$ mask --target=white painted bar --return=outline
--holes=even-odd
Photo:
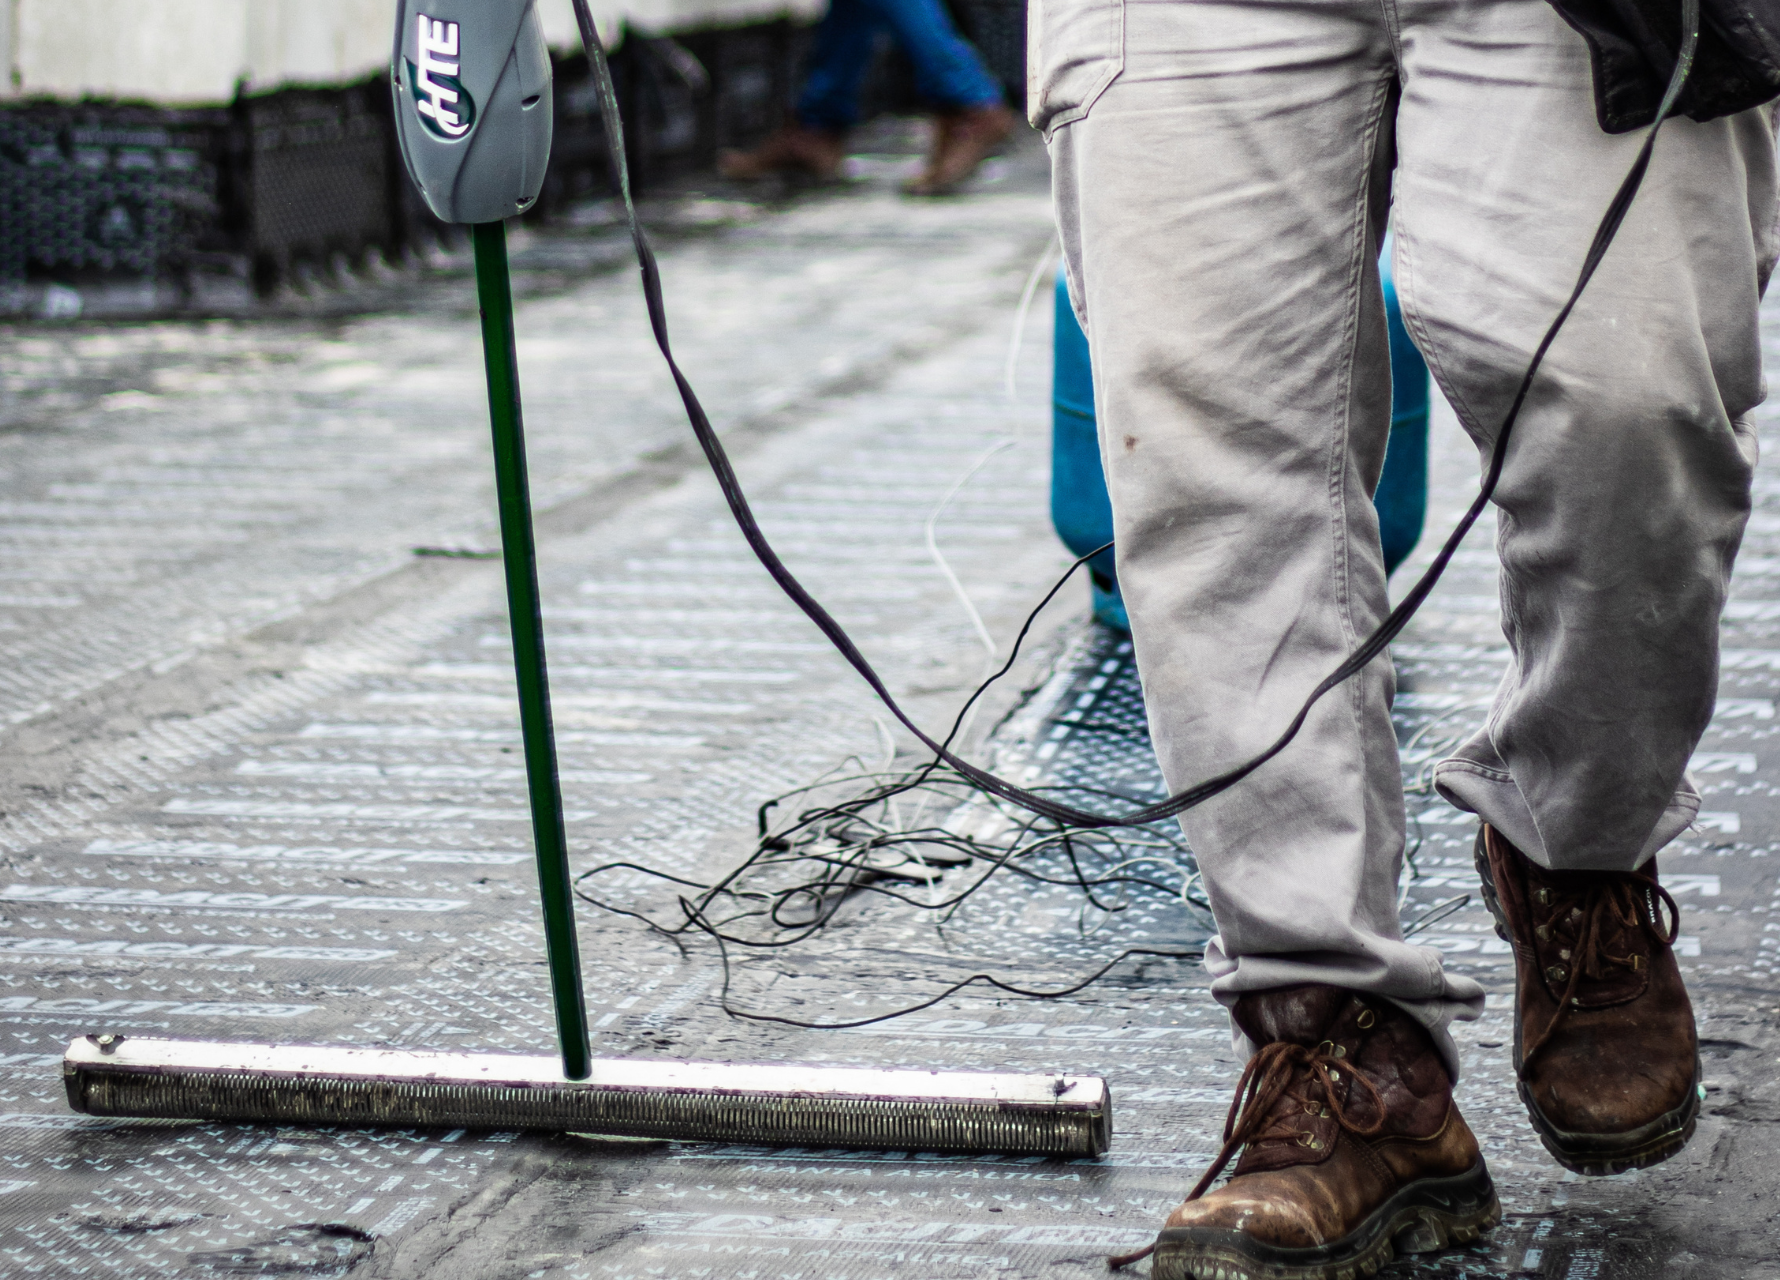
[[[1000,1104],[1061,1110],[1093,1109],[1107,1104],[1107,1082],[1096,1076],[661,1060],[595,1059],[587,1080],[567,1081],[557,1057],[336,1046],[210,1042],[119,1036],[103,1046],[95,1036],[74,1037],[65,1052],[66,1071],[95,1068],[115,1071],[244,1073],[279,1077],[419,1081],[441,1084],[729,1094],[784,1094],[790,1096]]]

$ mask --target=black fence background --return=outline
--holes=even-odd
[[[0,281],[21,280],[36,270],[64,279],[117,274],[147,275],[191,266],[208,254],[226,254],[237,236],[234,139],[228,110],[169,111],[126,105],[23,104],[0,112]]]
[[[168,109],[129,103],[29,101],[0,106],[0,290],[34,280],[66,283],[133,278],[170,282],[177,293],[202,271],[245,276],[263,294],[305,267],[362,266],[372,254],[394,259],[447,232],[424,208],[401,167],[386,79],[380,75],[344,87],[296,88],[240,96],[226,107]],[[643,192],[664,179],[708,169],[720,149],[752,145],[785,120],[812,34],[806,26],[776,21],[661,38],[630,33],[612,57],[634,186]],[[529,218],[549,219],[577,201],[612,191],[612,160],[606,150],[586,58],[578,53],[555,63],[555,139],[545,189]],[[1017,103],[1023,91],[1025,0],[950,0],[954,16]],[[907,62],[887,41],[864,94],[867,113],[919,110]]]

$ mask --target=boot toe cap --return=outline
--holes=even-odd
[[[1696,1061],[1691,1035],[1645,1041],[1646,1052],[1640,1053],[1621,1043],[1609,1054],[1583,1036],[1562,1045],[1555,1045],[1533,1063],[1526,1083],[1528,1094],[1550,1125],[1572,1133],[1605,1135],[1633,1131],[1683,1107],[1695,1087]],[[1667,1052],[1655,1052],[1660,1047],[1670,1047]]]
[[[1547,1123],[1571,1133],[1608,1135],[1638,1130],[1683,1107],[1693,1089],[1692,1079],[1678,1080],[1664,1072],[1662,1079],[1641,1073],[1608,1082],[1597,1080],[1585,1084],[1560,1079],[1541,1084],[1530,1091]]]
[[[1183,1204],[1170,1215],[1164,1227],[1199,1232],[1236,1232],[1275,1247],[1306,1248],[1325,1244],[1331,1239],[1326,1225],[1340,1216],[1335,1207],[1324,1203],[1314,1184],[1284,1186],[1263,1175],[1245,1178],[1199,1200]]]

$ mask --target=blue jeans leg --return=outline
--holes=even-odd
[[[940,0],[831,0],[830,9],[819,26],[804,89],[794,113],[802,124],[819,128],[846,128],[857,122],[859,90],[870,61],[876,32],[887,27],[912,60],[919,95],[945,110],[981,106],[1002,101],[1002,89],[973,48],[959,35]]]
[[[1003,101],[1002,85],[989,73],[975,49],[960,36],[941,0],[866,0],[876,8],[914,64],[917,93],[942,109],[978,107]]]
[[[793,113],[799,122],[811,128],[845,130],[858,122],[860,89],[875,49],[875,37],[885,24],[867,0],[832,0],[817,30],[807,67],[806,80]]]

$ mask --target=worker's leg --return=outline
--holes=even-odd
[[[1669,938],[1677,923],[1660,904],[1652,854],[1689,824],[1700,802],[1683,771],[1715,708],[1719,616],[1749,507],[1756,435],[1746,415],[1763,396],[1756,309],[1772,255],[1774,152],[1770,118],[1763,112],[1703,123],[1677,119],[1664,127],[1645,182],[1603,263],[1545,359],[1515,427],[1496,499],[1508,668],[1484,727],[1436,770],[1441,793],[1485,819],[1477,854],[1487,899],[1515,949],[1515,1069],[1520,1095],[1548,1151],[1572,1171],[1598,1174],[1648,1166],[1675,1155],[1693,1134],[1700,1098],[1697,1024]],[[1586,45],[1542,0],[1398,0],[1404,93],[1400,109],[1395,278],[1411,331],[1480,451],[1489,451],[1530,356],[1572,288],[1596,226],[1644,139],[1603,134],[1596,122]]]
[[[1215,775],[1261,751],[1287,726],[1308,693],[1387,612],[1385,579],[1370,492],[1383,460],[1391,406],[1386,324],[1374,259],[1383,229],[1394,95],[1393,49],[1379,6],[1366,0],[1037,0],[1034,122],[1050,126],[1057,203],[1071,287],[1090,338],[1102,444],[1115,520],[1118,574],[1130,615],[1154,741],[1168,784],[1177,789]],[[1218,998],[1313,982],[1393,999],[1430,1027],[1451,1062],[1446,1022],[1482,1004],[1476,984],[1444,974],[1437,951],[1403,942],[1395,903],[1405,824],[1386,659],[1321,701],[1290,748],[1236,787],[1184,816],[1220,928],[1207,953]]]
[[[1686,827],[1700,803],[1683,772],[1716,702],[1718,619],[1746,517],[1757,436],[1747,414],[1764,396],[1756,310],[1773,254],[1774,152],[1771,120],[1765,110],[1701,124],[1681,118],[1665,125],[1647,178],[1607,257],[1547,357],[1517,425],[1497,497],[1504,629],[1513,655],[1485,727],[1435,773],[1443,795],[1480,815],[1531,860],[1555,869],[1630,870]],[[1595,123],[1587,48],[1543,0],[1401,0],[1403,82],[1396,189],[1396,283],[1412,332],[1462,421],[1486,454],[1529,357],[1573,285],[1595,228],[1642,141],[1642,133],[1609,137]]]

